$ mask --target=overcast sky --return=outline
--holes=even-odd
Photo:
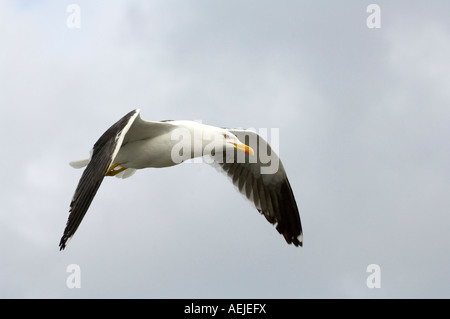
[[[450,297],[450,157],[449,148],[450,126],[450,3],[446,1],[204,1],[10,1],[0,1],[0,104],[2,108],[1,142],[0,237],[0,297],[5,298],[318,298],[385,298]],[[70,201],[82,171],[71,168],[67,162],[86,157],[95,141],[106,129],[133,108],[140,108],[143,120],[190,119],[225,127],[278,128],[280,137],[279,150],[299,207],[304,233],[304,248],[287,245],[282,236],[237,192],[227,178],[205,164],[187,163],[169,169],[146,169],[125,180],[106,178],[74,238],[62,253],[58,246],[67,219]],[[380,28],[369,28],[367,7],[374,2],[380,7]],[[367,287],[368,265],[378,264],[381,288]],[[66,283],[72,263],[79,266],[81,287],[70,289]],[[79,5],[80,28],[70,28],[77,24],[67,7],[72,3]]]

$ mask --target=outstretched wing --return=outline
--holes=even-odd
[[[243,130],[227,129],[232,133],[237,136],[240,141],[253,148],[255,152],[253,156],[240,151],[235,150],[230,159],[230,154],[215,154],[215,160],[221,169],[231,178],[233,183],[239,190],[243,194],[252,201],[259,212],[263,214],[270,223],[275,224],[279,233],[283,235],[287,243],[297,246],[302,246],[303,242],[303,236],[301,223],[297,205],[288,179],[282,163],[278,156],[264,139],[256,133],[251,131]]]
[[[69,240],[74,234],[79,226],[106,174],[121,146],[125,136],[139,114],[140,110],[137,109],[130,112],[109,128],[98,140],[94,145],[91,158],[81,177],[70,205],[70,214],[62,237],[59,245],[61,250],[65,248]]]

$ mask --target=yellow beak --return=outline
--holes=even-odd
[[[233,144],[237,150],[243,151],[247,154],[254,155],[254,151],[250,146],[243,144],[239,144],[233,143]]]

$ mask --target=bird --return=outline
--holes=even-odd
[[[73,161],[68,164],[75,168],[85,167],[71,201],[68,219],[59,244],[60,250],[64,250],[78,228],[105,177],[114,176],[127,179],[140,169],[169,167],[200,157],[227,175],[235,186],[276,229],[284,238],[287,243],[296,246],[303,246],[303,233],[297,204],[283,165],[278,156],[265,139],[251,130],[216,127],[189,120],[146,121],[140,118],[140,109],[134,109],[124,116],[103,133],[93,146],[89,158]],[[266,159],[270,154],[270,162]]]

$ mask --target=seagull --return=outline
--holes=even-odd
[[[139,109],[135,109],[124,116],[107,130],[94,145],[89,158],[70,162],[71,166],[75,168],[85,167],[71,202],[68,220],[59,244],[60,250],[64,249],[78,228],[99,188],[105,176],[114,176],[122,178],[130,177],[137,169],[170,167],[195,158],[205,158],[205,162],[211,164],[226,174],[241,193],[252,202],[257,210],[272,224],[276,225],[276,230],[283,236],[287,243],[297,247],[303,245],[303,236],[300,218],[296,201],[284,168],[278,156],[261,136],[250,130],[220,128],[188,120],[174,121],[146,121],[141,119]],[[270,162],[266,159],[270,153]]]

